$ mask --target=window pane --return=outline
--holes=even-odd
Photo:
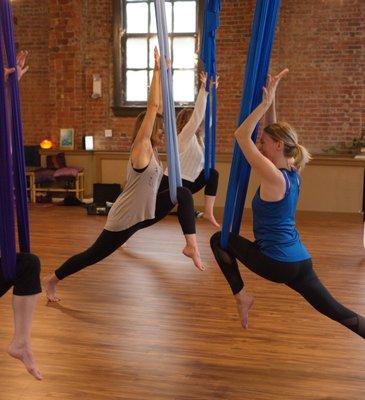
[[[187,37],[183,38],[174,38],[173,43],[173,68],[194,68],[196,62],[195,45],[195,39],[192,37]]]
[[[196,1],[189,1],[185,2],[179,1],[174,2],[174,32],[196,32]]]
[[[152,68],[154,67],[154,48],[156,45],[159,50],[158,40],[157,36],[153,36],[153,37],[148,40],[150,40],[149,55],[149,67]],[[171,39],[169,38],[168,40],[169,44],[170,56],[171,58]]]
[[[131,38],[127,40],[126,48],[127,64],[127,68],[136,68],[143,69],[147,68],[147,38]]]
[[[177,102],[194,102],[194,70],[190,70],[188,71],[174,71],[173,79],[174,101]]]
[[[127,29],[127,33],[148,33],[148,3],[138,3],[134,4],[130,3],[127,3],[126,11]]]
[[[171,33],[172,31],[172,7],[171,2],[165,2],[166,16],[168,32]],[[150,3],[151,16],[150,27],[150,32],[153,33],[157,33],[156,22],[155,9],[154,2]]]
[[[127,71],[126,76],[126,101],[147,101],[147,71]]]

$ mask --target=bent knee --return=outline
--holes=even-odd
[[[214,178],[214,179],[218,179],[219,177],[219,173],[216,169],[212,168],[210,170],[210,176]]]
[[[179,203],[181,202],[188,201],[192,199],[192,194],[190,190],[188,188],[184,187],[177,187],[177,199]]]
[[[210,239],[210,245],[212,249],[214,249],[218,246],[220,245],[221,237],[221,231],[218,231],[213,234]]]
[[[40,262],[39,258],[34,254],[30,253],[19,253],[17,256],[17,275],[21,275],[25,274],[30,275],[39,276],[40,274],[41,269]]]

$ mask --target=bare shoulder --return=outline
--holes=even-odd
[[[283,173],[279,169],[275,169],[277,170],[272,172],[270,177],[265,177],[261,176],[260,183],[260,194],[263,200],[270,201],[278,201],[284,198],[286,190],[286,182]]]

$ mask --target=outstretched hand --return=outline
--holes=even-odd
[[[283,70],[278,74],[274,76],[268,75],[267,82],[265,87],[263,87],[263,100],[262,100],[265,105],[270,106],[272,103],[275,97],[276,90],[280,81],[284,76],[288,74],[289,70],[290,69],[286,68]]]
[[[24,74],[28,71],[29,67],[30,66],[25,66],[26,60],[29,51],[25,51],[21,50],[17,55],[16,60],[16,68],[18,81],[21,81],[20,80]],[[15,72],[15,68],[11,68],[4,68],[4,71],[5,81],[8,79],[9,75]]]
[[[30,66],[25,66],[27,55],[28,57],[28,51],[23,51],[23,50],[18,53],[16,58],[17,64],[17,70],[18,82],[24,74],[28,71],[29,67]]]
[[[205,87],[206,86],[207,78],[207,73],[203,71],[200,74],[200,79],[201,85]]]
[[[203,71],[200,74],[200,79],[202,86],[206,87],[207,77],[207,73]],[[210,80],[210,84],[211,86],[216,85],[216,88],[218,88],[219,84],[219,79],[220,79],[219,75],[216,75],[216,80]]]

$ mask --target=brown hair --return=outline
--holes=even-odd
[[[294,158],[294,166],[299,170],[304,168],[305,164],[311,160],[311,156],[308,150],[303,146],[298,143],[298,136],[296,132],[288,123],[283,122],[279,122],[269,125],[264,128],[265,133],[269,135],[274,141],[282,141],[284,144],[284,156],[287,158]]]
[[[132,137],[132,144],[133,144],[136,137],[146,114],[146,111],[142,111],[136,118],[134,125]],[[163,122],[163,116],[157,112],[153,127],[151,137],[151,143],[153,147],[152,137]]]
[[[193,108],[184,108],[177,114],[176,121],[177,134],[180,134],[186,124],[187,124],[191,117],[193,113]],[[194,134],[196,134],[198,141],[201,146],[203,146],[203,140],[201,136],[198,132],[198,131]]]

